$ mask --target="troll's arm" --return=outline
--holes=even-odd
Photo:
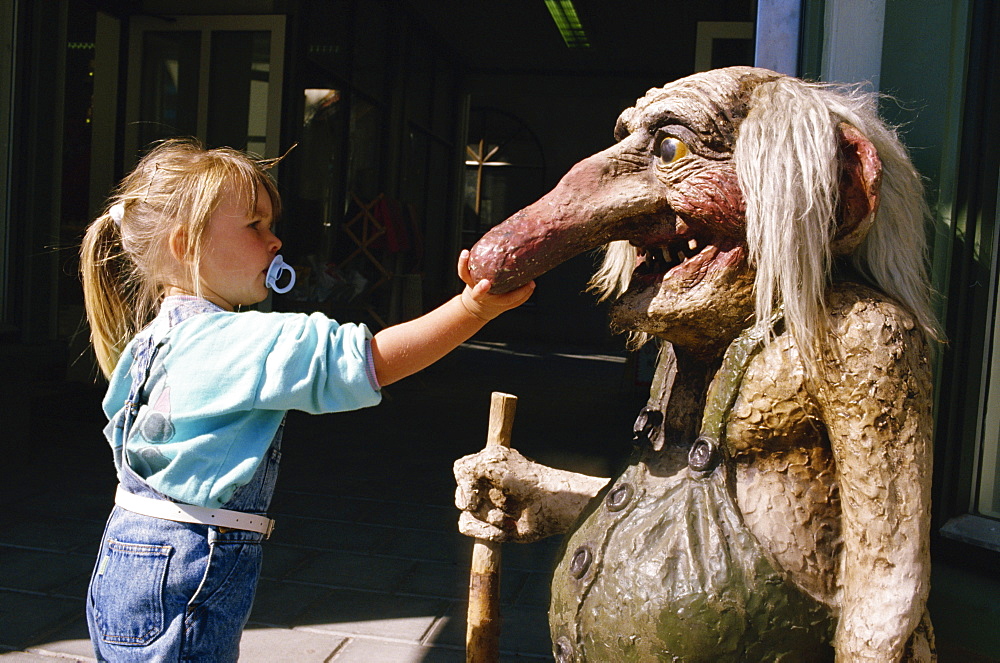
[[[907,643],[919,623],[929,587],[930,558],[927,546],[930,514],[931,436],[931,383],[925,343],[908,315],[889,303],[869,300],[855,303],[843,316],[835,316],[831,348],[840,358],[826,362],[818,397],[837,465],[840,482],[843,545],[838,590],[841,614],[835,639],[838,661],[898,661],[908,648]]]

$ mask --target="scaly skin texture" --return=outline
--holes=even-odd
[[[844,283],[831,289],[828,302],[831,321],[824,375],[807,381],[787,333],[765,348],[751,363],[729,420],[726,437],[736,464],[737,503],[749,528],[799,587],[840,613],[835,643],[840,659],[858,661],[929,660],[928,634],[921,632],[909,641],[922,616],[929,587],[929,503],[931,472],[931,379],[924,336],[908,313],[869,288]]]
[[[473,250],[470,264],[475,278],[492,278],[501,289],[517,287],[579,252],[622,238],[637,246],[637,271],[611,311],[617,329],[649,334],[669,343],[648,407],[658,416],[622,475],[610,481],[479,453],[457,462],[462,532],[497,540],[529,540],[567,531],[565,554],[554,572],[550,622],[556,660],[825,660],[824,643],[800,638],[803,626],[780,622],[785,599],[815,627],[812,634],[832,644],[838,661],[935,661],[933,634],[925,606],[929,585],[929,512],[931,464],[931,378],[925,336],[909,312],[873,288],[845,280],[828,287],[819,369],[807,375],[791,334],[779,325],[775,337],[750,359],[724,422],[725,490],[732,493],[738,515],[703,505],[717,491],[693,482],[686,451],[700,431],[708,390],[722,363],[723,351],[753,321],[753,270],[748,261],[743,201],[730,154],[753,87],[779,76],[764,70],[733,68],[691,76],[649,93],[619,118],[616,145],[577,164],[552,192],[488,233]],[[853,164],[845,159],[835,256],[855,249],[877,203],[877,154],[862,145]],[[672,252],[693,238],[697,248],[663,274],[649,253],[664,248]],[[713,532],[713,516],[729,542],[711,544],[690,538],[692,521],[707,518],[697,531]],[[676,138],[690,151],[680,159],[664,159],[663,141]],[[784,582],[795,591],[755,601],[759,581],[772,588]],[[697,512],[685,511],[671,495],[685,491],[691,504],[703,503]],[[860,145],[856,129],[841,127],[842,139]],[[824,632],[822,613],[833,619],[834,628]],[[608,507],[611,493],[626,503]]]

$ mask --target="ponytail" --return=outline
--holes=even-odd
[[[96,218],[87,229],[82,242],[80,267],[86,313],[91,331],[91,339],[100,369],[106,377],[110,376],[126,343],[135,332],[135,313],[130,310],[129,281],[131,271],[126,264],[128,259],[121,246],[120,229],[109,212],[105,211],[102,215]]]

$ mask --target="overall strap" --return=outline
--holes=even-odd
[[[128,396],[125,403],[124,417],[122,423],[122,432],[123,448],[131,433],[132,426],[139,412],[142,401],[141,393],[149,377],[152,360],[158,348],[150,334],[141,339],[133,345],[132,352],[134,361],[130,369],[131,383]]]
[[[224,309],[202,298],[183,296],[173,296],[165,299],[161,304],[160,314],[142,334],[139,340],[133,345],[132,352],[134,360],[130,373],[132,383],[126,403],[126,412],[123,431],[123,440],[127,440],[130,434],[131,428],[142,404],[142,392],[148,380],[154,357],[162,345],[168,331],[181,322],[199,313],[218,312]]]
[[[722,364],[709,386],[700,434],[693,443],[689,452],[689,467],[699,471],[710,471],[716,467],[724,454],[723,438],[730,411],[735,402],[751,359],[759,352],[767,338],[783,320],[783,306],[779,308],[767,325],[753,325],[742,332],[730,345],[725,352]]]

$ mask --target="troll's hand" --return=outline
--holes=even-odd
[[[461,458],[454,463],[454,472],[457,483],[456,504],[462,511],[459,522],[459,530],[466,535],[493,541],[529,542],[567,531],[576,520],[588,502],[607,483],[607,479],[561,470],[536,463],[512,449],[497,445],[490,445],[481,452]]]

